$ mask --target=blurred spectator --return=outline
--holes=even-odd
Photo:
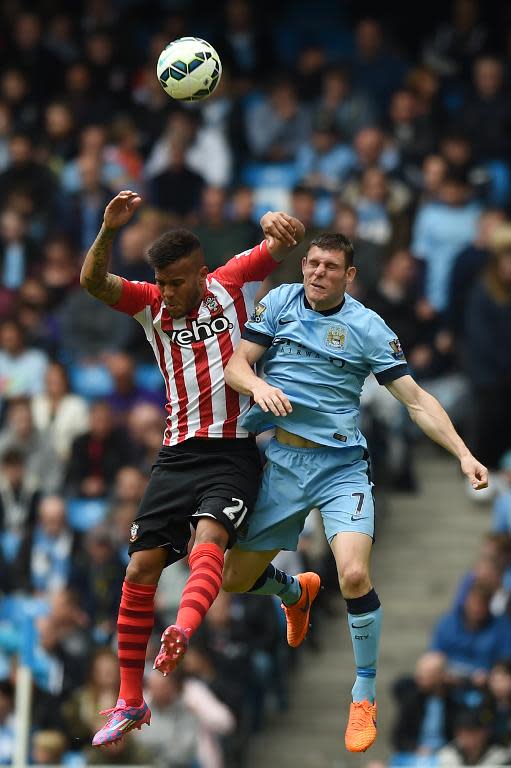
[[[11,137],[9,148],[11,163],[0,175],[0,209],[14,204],[13,198],[17,195],[27,195],[30,202],[33,217],[31,230],[30,234],[40,239],[46,234],[55,221],[57,188],[57,179],[49,169],[34,159],[34,148],[32,140],[27,134],[19,133],[14,133]]]
[[[10,765],[12,762],[15,743],[14,699],[14,688],[12,682],[5,680],[0,680],[0,765]]]
[[[112,496],[116,504],[138,504],[142,497],[147,484],[148,478],[137,466],[124,465],[117,472],[115,479]]]
[[[160,406],[164,405],[163,385],[160,392],[155,392],[145,388],[137,383],[135,361],[130,355],[118,351],[107,356],[105,362],[112,378],[113,385],[112,392],[107,396],[106,401],[110,406],[118,422],[122,425],[124,418],[133,407],[140,403],[153,403]]]
[[[68,743],[65,735],[62,731],[42,730],[36,732],[32,738],[32,760],[35,765],[52,765],[61,764],[62,758],[66,750]]]
[[[47,496],[41,500],[37,512],[37,519],[34,528],[24,536],[12,568],[15,575],[13,581],[15,588],[40,595],[50,594],[68,586],[72,565],[72,557],[76,555],[78,544],[76,536],[67,524],[67,511],[64,499],[58,496]]]
[[[264,100],[249,107],[246,112],[246,124],[245,128],[250,151],[257,160],[268,162],[287,162],[292,160],[299,146],[307,140],[309,135],[310,117],[307,110],[298,100],[296,88],[290,80],[283,79],[274,82]],[[261,131],[260,126],[265,125],[265,130]]]
[[[202,197],[201,213],[198,225],[194,226],[194,232],[200,240],[210,272],[213,271],[235,255],[253,246],[260,235],[259,231],[254,241],[254,227],[251,222],[244,220],[233,221],[227,217],[227,196],[224,190],[214,187],[207,187],[203,190]]]
[[[359,179],[365,170],[374,167],[378,167],[386,173],[397,171],[399,164],[399,156],[396,148],[391,141],[387,140],[385,134],[381,128],[373,125],[362,128],[356,134],[353,141],[353,148],[355,153],[355,157],[352,170],[351,175],[355,180]]]
[[[114,269],[127,280],[137,280],[151,282],[154,278],[154,272],[145,259],[145,255],[148,244],[143,225],[139,221],[135,224],[123,228],[119,234],[116,253],[114,255]]]
[[[500,458],[509,447],[509,437],[511,426],[511,411],[507,406],[511,376],[511,358],[508,351],[511,347],[511,225],[506,224],[494,232],[491,248],[492,254],[485,272],[476,282],[468,299],[465,326],[465,338],[468,344],[465,350],[465,366],[472,386],[475,406],[472,445],[474,451],[489,468],[496,469]]]
[[[112,162],[118,165],[122,168],[124,173],[123,186],[130,188],[140,183],[142,179],[143,165],[143,160],[142,155],[139,150],[139,135],[135,124],[128,116],[119,116],[112,122],[111,135],[111,143],[107,145],[106,155]]]
[[[137,459],[137,466],[141,468],[144,473],[149,472],[161,447],[164,424],[160,407],[147,403],[135,406],[130,413],[128,419],[128,428],[131,447]]]
[[[441,155],[435,154],[430,154],[425,157],[423,161],[418,185],[419,197],[418,204],[423,205],[430,202],[438,202],[440,198],[442,185],[448,168],[446,161]]]
[[[81,252],[85,253],[94,241],[103,220],[104,209],[112,197],[111,190],[102,182],[102,166],[101,159],[94,155],[90,154],[80,156],[77,162],[77,166],[80,178],[80,191],[69,197],[66,197],[62,204],[62,215],[65,222],[66,232],[72,242],[76,243]]]
[[[169,159],[167,167],[150,180],[148,198],[149,202],[156,208],[169,212],[175,216],[186,219],[193,213],[198,213],[204,182],[203,176],[193,170],[186,162],[186,153],[188,145],[185,139],[172,134],[169,139]]]
[[[377,244],[361,236],[359,232],[359,219],[356,209],[347,203],[339,202],[336,207],[335,217],[333,223],[333,231],[342,233],[350,239],[354,245],[355,263],[357,270],[355,283],[350,286],[350,293],[364,302],[368,292],[374,290],[381,275],[384,262],[384,258],[387,251],[386,247]]]
[[[200,721],[187,705],[183,693],[183,677],[179,670],[175,674],[165,677],[153,671],[148,676],[147,685],[148,703],[151,709],[151,728],[141,730],[139,742],[152,753],[151,764],[165,768],[191,768],[197,763]],[[197,681],[207,698],[209,705],[216,705],[230,714],[224,704],[216,701],[212,693],[208,691],[205,685]]]
[[[246,91],[254,82],[271,74],[273,70],[275,61],[272,38],[268,33],[268,28],[248,0],[227,0],[224,11],[225,16],[221,27],[222,31],[216,42],[219,53],[225,66],[235,79],[235,88],[242,92]]]
[[[60,84],[62,70],[55,56],[44,46],[41,19],[35,13],[23,12],[14,16],[14,23],[12,31],[12,46],[9,52],[9,59],[15,66],[19,66],[25,73],[37,98],[43,101],[56,85]]]
[[[117,697],[119,682],[119,673],[117,656],[112,649],[105,647],[96,650],[90,659],[87,683],[75,690],[63,707],[63,715],[68,735],[73,747],[81,747],[87,745],[94,735],[98,718],[98,712],[108,708]]]
[[[0,94],[6,105],[9,110],[9,118],[15,131],[30,131],[34,129],[38,121],[38,106],[36,102],[27,77],[21,69],[15,68],[10,63],[2,72],[0,79]]]
[[[440,75],[450,77],[465,76],[469,73],[471,64],[475,57],[483,52],[488,41],[489,31],[486,25],[480,18],[480,0],[451,0],[451,19],[440,23],[432,37],[425,45],[423,56],[425,63]]]
[[[499,462],[500,478],[500,486],[494,503],[492,531],[499,533],[511,534],[511,449],[508,449],[502,456]]]
[[[125,94],[125,90],[127,86],[127,76],[128,70],[125,65],[122,46],[116,45],[118,36],[114,36],[113,31],[98,28],[90,32],[84,39],[85,57],[91,72],[92,87],[94,92],[110,98],[110,109],[115,109],[120,103]]]
[[[467,100],[466,104],[460,117],[460,121],[473,143],[475,157],[480,162],[508,157],[511,146],[510,132],[511,128],[511,105],[508,91],[504,83],[504,67],[502,62],[494,56],[481,56],[475,61],[473,75],[474,90]]]
[[[0,323],[0,395],[5,398],[29,396],[42,392],[48,362],[46,355],[40,350],[27,347],[24,333],[19,323],[14,319],[7,319]]]
[[[4,101],[2,101],[1,86],[2,82],[0,78],[0,172],[4,171],[9,163],[9,137],[12,131],[12,115],[8,104]]]
[[[465,175],[472,188],[474,196],[481,202],[485,201],[497,204],[493,199],[490,174],[488,168],[476,162],[473,156],[473,144],[463,128],[459,130],[452,130],[446,133],[440,138],[439,145],[440,154],[446,162],[450,171]]]
[[[46,164],[55,174],[60,174],[66,162],[76,155],[77,146],[76,137],[75,118],[71,109],[67,103],[56,101],[47,104],[44,115],[44,133],[42,139],[43,154],[46,159]]]
[[[204,178],[207,184],[213,186],[226,187],[231,179],[231,168],[232,160],[230,148],[223,133],[215,127],[199,125],[200,117],[199,112],[185,111],[181,109],[172,113],[168,119],[167,128],[153,146],[146,163],[145,170],[146,177],[150,180],[163,171],[172,164],[172,154],[174,150],[171,140],[175,140],[184,153],[184,161],[189,169]]]
[[[34,270],[37,253],[35,245],[27,233],[28,228],[22,217],[17,211],[8,209],[0,215],[0,283],[9,290],[15,290],[19,288],[28,274]]]
[[[479,554],[473,568],[464,575],[459,585],[452,605],[457,608],[462,606],[471,587],[476,582],[485,586],[492,595],[490,606],[491,613],[495,616],[500,615],[505,611],[509,595],[508,589],[504,585],[505,572],[511,567],[511,537],[504,534],[488,533],[482,540]]]
[[[111,407],[105,402],[96,402],[91,406],[90,415],[89,431],[75,439],[72,444],[71,453],[67,469],[66,485],[69,493],[74,496],[85,498],[103,498],[107,496],[111,488],[118,469],[129,462],[131,454],[131,447],[127,444],[124,432],[116,428]]]
[[[359,21],[355,29],[355,39],[356,49],[353,64],[353,82],[356,88],[366,95],[379,111],[380,117],[386,113],[391,94],[402,85],[407,69],[406,64],[400,56],[392,51],[386,45],[381,24],[376,18],[366,18]]]
[[[62,461],[66,461],[69,457],[72,442],[79,435],[87,431],[89,424],[88,406],[84,399],[77,395],[71,393],[69,379],[65,367],[57,361],[49,364],[46,374],[45,386],[45,392],[37,395],[32,400],[32,413],[35,427],[46,436],[56,453]]]
[[[339,191],[342,182],[347,176],[352,167],[354,159],[353,150],[347,145],[339,143],[339,136],[334,121],[328,116],[318,117],[313,125],[311,134],[307,141],[300,145],[296,154],[295,167],[296,178],[298,182],[318,193],[334,193]]]
[[[411,201],[410,195],[406,187],[400,182],[389,179],[379,167],[368,167],[362,172],[360,181],[353,181],[347,184],[342,195],[342,200],[355,208],[358,219],[357,234],[362,238],[377,245],[391,248],[408,246],[409,240],[409,220],[407,209]]]
[[[413,753],[419,755],[434,754],[453,737],[453,722],[456,714],[457,704],[447,684],[445,656],[441,653],[431,651],[424,654],[417,660],[414,678],[401,678],[393,685],[393,692],[398,708],[396,720],[392,732],[392,743],[397,752]]]
[[[324,231],[315,225],[316,198],[313,191],[299,184],[292,190],[290,213],[298,218],[304,224],[307,236],[293,251],[292,255],[280,264],[262,286],[274,287],[283,283],[303,283],[302,264],[302,259],[306,254],[309,241]]]
[[[492,666],[501,659],[511,657],[511,623],[508,617],[492,617],[490,612],[491,592],[488,588],[475,582],[468,591],[463,605],[444,615],[437,624],[433,634],[431,649],[445,654],[447,658],[447,669],[450,679],[462,681],[469,680],[475,685],[484,683]]]
[[[6,420],[4,428],[0,433],[0,455],[11,448],[23,453],[26,472],[32,475],[40,490],[46,493],[55,493],[60,487],[62,476],[62,465],[54,451],[42,432],[37,429],[33,422],[30,403],[27,399],[20,398],[11,400],[7,408]]]
[[[23,453],[15,448],[4,450],[0,460],[0,544],[5,562],[11,562],[15,557],[22,538],[34,523],[40,495],[37,481],[30,473],[26,471]]]
[[[94,528],[87,532],[82,549],[75,557],[70,575],[70,585],[77,595],[81,606],[88,618],[92,637],[98,645],[110,643],[116,626],[116,613],[118,606],[118,595],[124,579],[125,567],[115,549],[113,537],[108,527],[103,525]]]
[[[441,768],[446,768],[450,766],[483,765],[491,766],[502,765],[507,765],[509,761],[509,754],[505,748],[491,744],[491,715],[485,711],[473,710],[466,710],[459,713],[456,719],[454,727],[454,737],[452,742],[440,750],[437,757],[437,765]]]
[[[511,730],[511,660],[498,662],[491,670],[488,681],[488,688],[491,695],[494,707],[493,740],[500,744],[509,748],[510,744]]]
[[[486,209],[481,213],[478,223],[477,232],[473,242],[463,248],[457,256],[453,264],[449,282],[448,303],[445,321],[449,329],[459,341],[465,325],[465,312],[468,297],[472,289],[474,282],[486,267],[490,256],[490,245],[495,231],[505,222],[506,218],[503,211],[492,209]]]
[[[327,70],[323,76],[320,96],[314,107],[314,118],[319,123],[330,120],[335,127],[342,141],[350,142],[358,131],[374,123],[374,114],[369,99],[363,94],[353,89],[347,71],[338,67]]]
[[[46,241],[43,250],[43,261],[41,267],[40,277],[47,291],[48,297],[48,310],[53,311],[59,306],[66,296],[78,283],[78,260],[74,245],[65,236],[57,235]]]
[[[433,123],[432,116],[426,113],[420,113],[418,101],[413,91],[404,88],[397,91],[392,95],[389,112],[389,128],[388,132],[400,156],[400,162],[403,167],[407,179],[413,180],[424,157],[434,149],[436,136],[436,128]]]
[[[107,129],[105,124],[90,124],[82,128],[79,137],[79,154],[66,164],[61,174],[60,179],[63,193],[77,194],[81,191],[83,182],[80,170],[80,162],[83,157],[98,161],[101,169],[101,183],[108,188],[117,189],[122,185],[123,171],[120,165],[108,157],[107,140]]]
[[[77,125],[83,125],[107,122],[110,114],[110,103],[107,95],[99,93],[93,90],[91,66],[83,60],[79,59],[69,64],[65,71],[65,97],[75,119]]]
[[[439,200],[426,203],[419,211],[414,223],[412,247],[413,254],[424,262],[424,295],[431,313],[445,312],[448,298],[448,288],[452,266],[458,253],[474,239],[480,211],[479,205],[471,200],[471,190],[465,175],[450,173],[445,176],[441,184]]]

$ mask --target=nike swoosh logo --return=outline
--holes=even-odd
[[[287,324],[293,322],[293,320],[287,320],[279,319],[279,324]]]
[[[351,625],[353,628],[358,629],[364,628],[371,625],[373,623],[373,619],[370,620],[370,621],[364,624],[360,625],[355,625],[353,622]]]
[[[310,605],[310,599],[309,594],[308,587],[306,587],[306,600],[305,605],[300,607],[300,610],[305,614],[309,611]]]
[[[368,519],[367,516],[362,517],[358,516],[351,516],[351,521],[355,522],[358,521]]]

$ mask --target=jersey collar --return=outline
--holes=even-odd
[[[318,313],[324,316],[329,316],[337,313],[341,310],[345,303],[345,295],[340,304],[332,308],[322,311],[314,310],[308,301],[304,291],[303,297],[304,303],[305,308],[309,309]]]

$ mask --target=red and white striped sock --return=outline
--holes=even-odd
[[[144,585],[132,583],[125,580],[122,589],[122,594],[117,623],[118,635],[118,651],[121,683],[119,697],[125,700],[128,706],[140,706],[143,699],[143,679],[147,647],[154,622],[154,597],[156,590],[156,585]]]
[[[181,600],[176,620],[176,624],[190,636],[198,629],[205,615],[216,598],[221,587],[224,558],[224,551],[214,543],[203,543],[195,546],[189,557],[189,563],[191,572],[182,594]]]

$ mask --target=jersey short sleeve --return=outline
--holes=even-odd
[[[159,301],[160,297],[159,291],[155,284],[145,282],[129,281],[122,277],[122,290],[120,299],[112,308],[118,311],[128,314],[132,316],[136,315],[148,306],[152,306]]]
[[[368,331],[366,339],[366,356],[371,370],[380,384],[386,384],[410,373],[408,367],[403,350],[396,335],[376,313],[372,313],[368,326]]]
[[[260,243],[260,244],[237,255],[232,258],[224,265],[215,270],[211,276],[223,283],[230,283],[242,287],[245,283],[256,282],[261,282],[267,277],[278,267],[279,263],[272,258],[267,246],[266,239]]]
[[[278,288],[269,292],[261,301],[257,303],[249,320],[248,320],[242,333],[242,338],[248,340],[266,347],[270,347],[277,333],[277,313],[275,309]]]

